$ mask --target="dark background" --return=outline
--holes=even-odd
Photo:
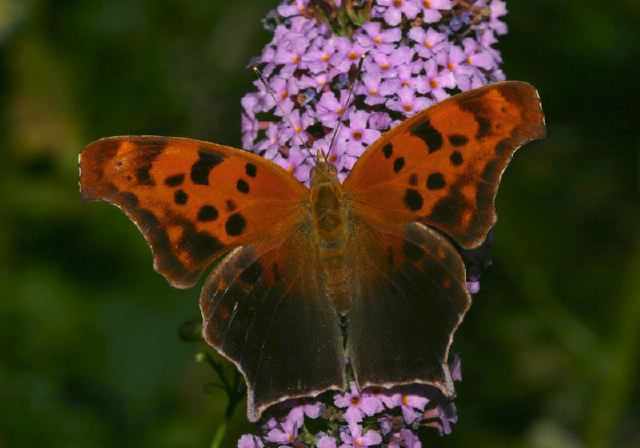
[[[224,396],[204,392],[214,377],[210,367],[194,362],[198,347],[181,342],[176,330],[185,319],[198,316],[198,289],[174,291],[152,268],[149,250],[141,235],[122,213],[106,204],[81,204],[77,186],[77,155],[83,146],[96,138],[120,134],[153,134],[186,136],[239,146],[240,99],[255,77],[244,67],[271,37],[260,26],[260,18],[277,3],[272,0],[94,0],[90,1],[0,0],[0,327],[0,447],[207,447],[224,411]],[[507,78],[529,81],[540,90],[549,130],[547,139],[522,148],[505,174],[496,205],[500,218],[495,237],[494,266],[483,276],[482,289],[457,336],[454,349],[462,354],[464,381],[458,385],[459,422],[451,436],[442,439],[434,432],[426,446],[559,447],[640,447],[640,388],[638,381],[640,333],[640,222],[638,165],[640,117],[640,1],[552,0],[510,1],[509,32],[500,42]],[[238,435],[249,429],[240,406],[223,446],[234,446]]]

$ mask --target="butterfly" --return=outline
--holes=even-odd
[[[538,92],[526,82],[501,82],[453,96],[409,118],[379,138],[360,157],[342,184],[332,163],[320,157],[312,171],[309,189],[278,165],[247,151],[198,140],[152,136],[125,136],[104,138],[88,145],[80,155],[80,183],[83,200],[103,200],[120,207],[139,228],[153,251],[154,268],[176,288],[192,287],[206,268],[216,262],[200,294],[204,340],[238,367],[248,385],[248,419],[256,422],[266,408],[285,399],[315,395],[330,389],[345,390],[347,359],[359,388],[415,383],[432,385],[448,396],[455,394],[447,362],[453,336],[471,303],[465,280],[465,266],[453,242],[465,250],[479,246],[496,221],[494,201],[503,171],[520,145],[545,135],[546,129]]]

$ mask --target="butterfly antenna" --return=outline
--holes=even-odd
[[[358,82],[366,54],[362,54],[360,59],[355,76],[355,78],[351,85],[344,109],[346,111],[350,101],[351,97]],[[334,145],[338,132],[343,122],[342,116],[334,131],[327,153],[327,157]]]
[[[304,147],[312,158],[316,161],[315,157],[311,150],[310,146],[305,142],[299,134],[292,122],[288,114],[284,110],[281,104],[277,99],[273,91],[268,84],[264,78],[260,70],[257,66],[252,66],[253,70],[259,79],[263,84],[270,95],[281,112],[285,120],[294,131],[295,134],[298,138],[303,147]]]

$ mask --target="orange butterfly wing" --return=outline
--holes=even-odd
[[[283,238],[300,219],[301,209],[300,205],[308,190],[284,170],[263,158],[248,152],[229,147],[191,139],[148,136],[122,136],[102,139],[88,145],[80,156],[80,183],[83,200],[107,200],[122,209],[137,225],[152,249],[155,267],[174,287],[191,287],[210,263],[234,247],[252,243],[270,244],[274,239]]]
[[[353,276],[359,286],[350,303],[347,345],[356,379],[361,387],[420,383],[433,385],[450,397],[454,392],[447,362],[453,336],[471,302],[465,283],[465,267],[460,255],[448,240],[426,224],[445,232],[464,248],[479,246],[496,220],[494,201],[501,175],[516,149],[530,140],[544,136],[545,127],[538,94],[532,86],[521,82],[506,82],[488,86],[451,97],[405,121],[375,142],[356,163],[344,184],[352,207],[355,232]]]
[[[545,125],[537,90],[527,83],[510,81],[490,85],[451,97],[405,121],[384,135],[369,148],[356,163],[344,184],[358,209],[382,228],[397,227],[403,223],[416,221],[433,226],[445,232],[464,248],[476,247],[483,242],[488,231],[496,222],[494,201],[501,176],[513,154],[524,143],[545,136]]]

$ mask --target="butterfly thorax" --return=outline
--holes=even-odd
[[[327,293],[332,300],[337,310],[342,314],[347,313],[350,294],[349,274],[347,268],[347,231],[348,209],[345,190],[338,178],[336,168],[327,163],[320,162],[312,170],[311,179],[310,202],[314,234],[318,247],[320,273]]]

